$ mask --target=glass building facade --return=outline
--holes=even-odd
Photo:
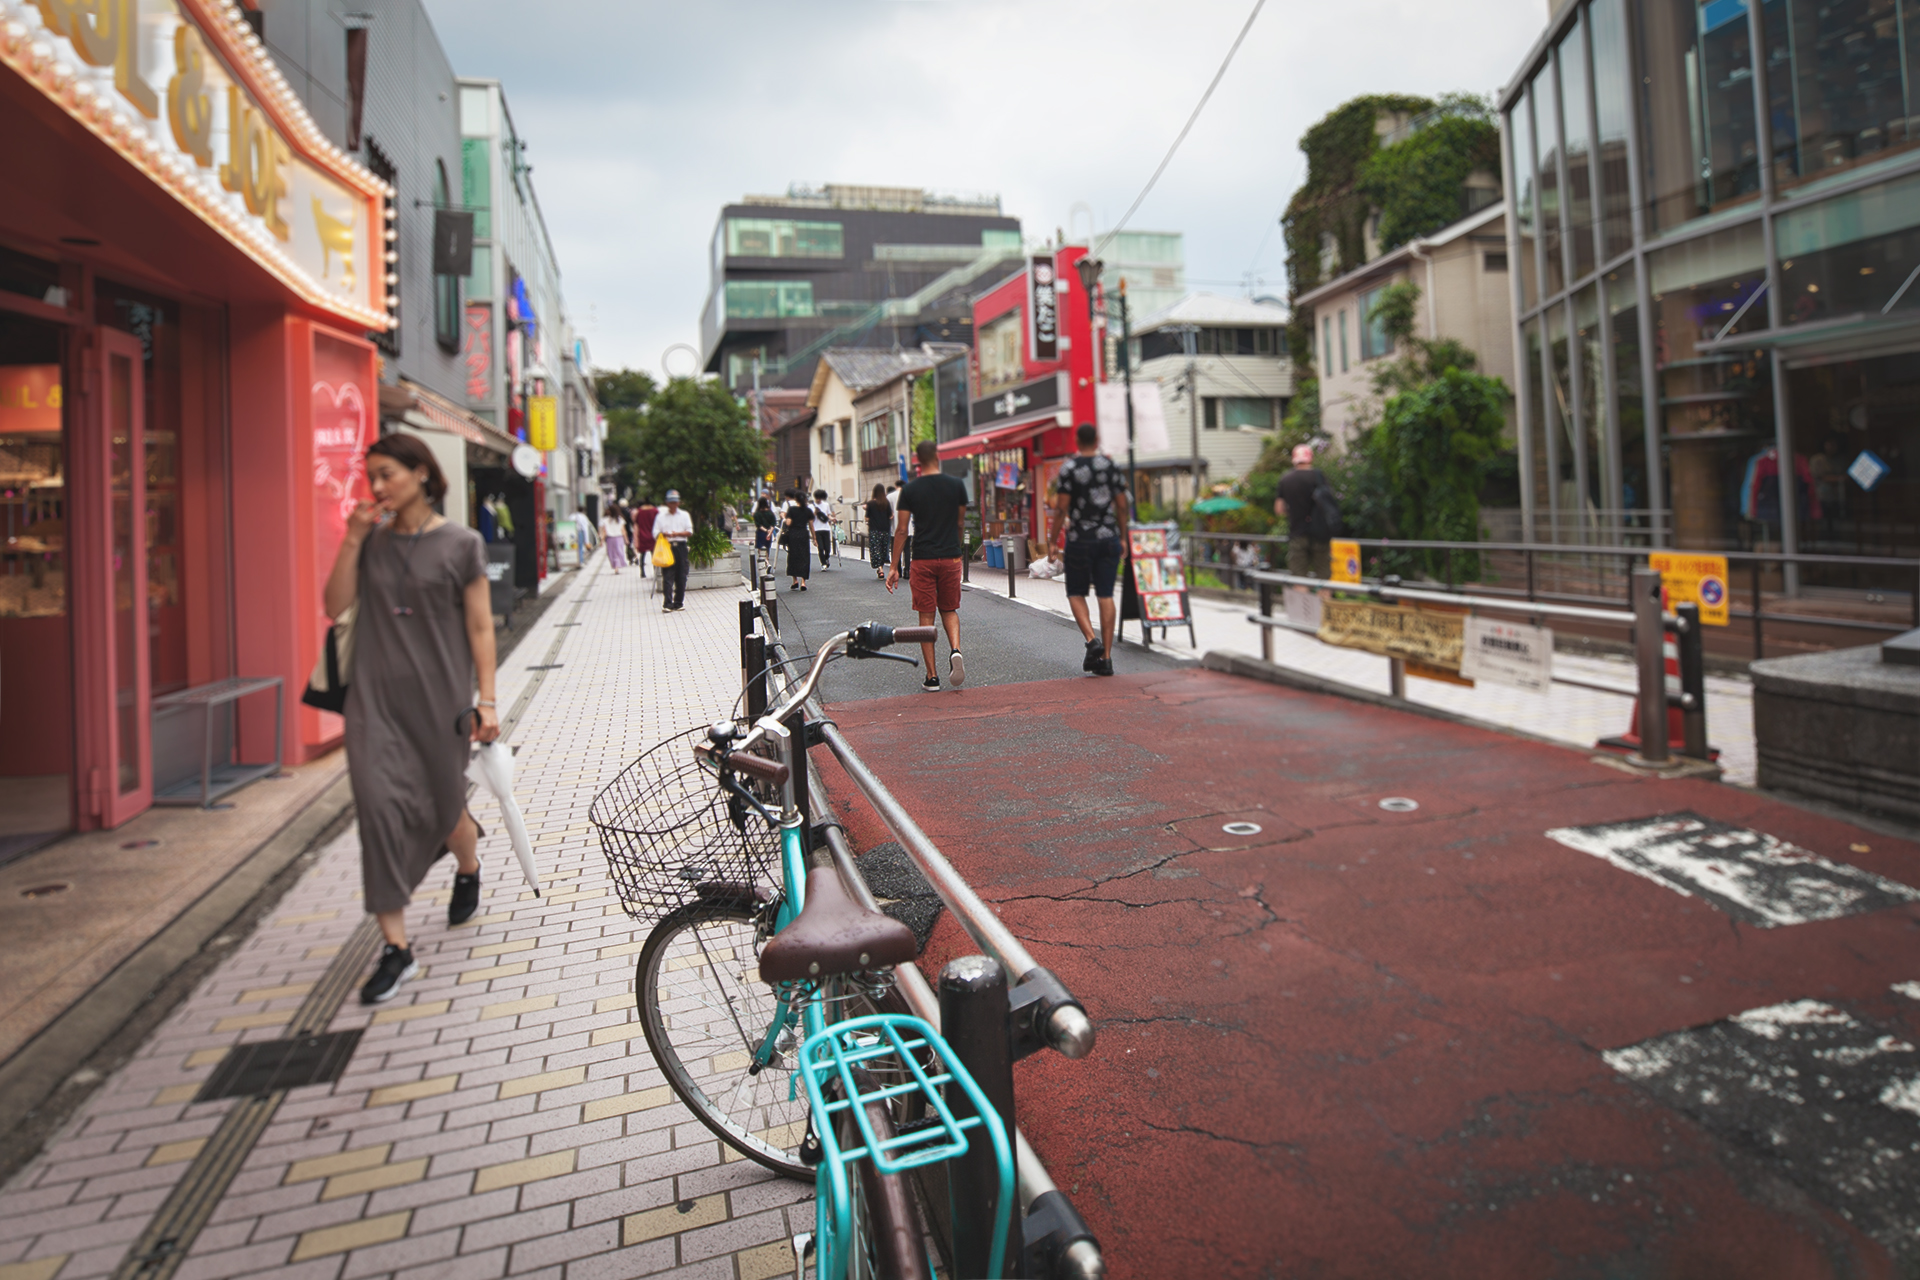
[[[1540,541],[1895,555],[1920,554],[1920,0],[1586,0],[1563,7],[1501,99],[1513,270],[1524,526]]]

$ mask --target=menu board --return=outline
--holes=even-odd
[[[1132,525],[1128,530],[1134,586],[1139,599],[1142,619],[1148,625],[1186,624],[1188,616],[1183,554],[1169,546],[1168,527]]]

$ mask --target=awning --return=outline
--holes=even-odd
[[[1906,353],[1920,347],[1920,316],[1908,309],[1889,316],[1860,313],[1776,329],[1731,335],[1717,341],[1697,344],[1699,354],[1741,354],[1770,347],[1792,368],[1871,358],[1878,355]]]
[[[412,407],[402,418],[411,422],[410,415],[417,414],[422,420],[414,425],[431,427],[453,434],[492,452],[510,456],[518,441],[460,407],[417,384],[408,382],[403,389],[412,397]]]
[[[1061,425],[1052,413],[1040,419],[996,428],[989,431],[960,437],[939,446],[939,456],[943,459],[957,459],[1012,447],[1021,444],[1037,435]]]

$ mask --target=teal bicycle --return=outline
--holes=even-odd
[[[871,623],[834,637],[818,653],[807,676],[752,726],[729,721],[668,740],[634,762],[596,798],[590,811],[625,909],[637,918],[657,920],[637,961],[636,995],[645,1037],[672,1090],[704,1124],[738,1152],[774,1170],[816,1182],[816,1222],[810,1244],[818,1277],[931,1277],[926,1226],[909,1174],[987,1145],[998,1165],[1000,1187],[989,1252],[992,1276],[1006,1275],[1015,1172],[1011,1134],[945,1039],[898,998],[891,970],[918,957],[918,942],[909,927],[857,901],[832,865],[809,866],[804,833],[805,742],[796,741],[788,718],[809,700],[825,666],[837,657],[915,659],[885,652],[886,646],[934,639],[934,627],[890,628]]]

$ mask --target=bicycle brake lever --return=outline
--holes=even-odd
[[[916,667],[920,665],[918,658],[909,655],[892,653],[876,650],[856,650],[848,649],[848,656],[858,658],[875,658],[902,662]]]

